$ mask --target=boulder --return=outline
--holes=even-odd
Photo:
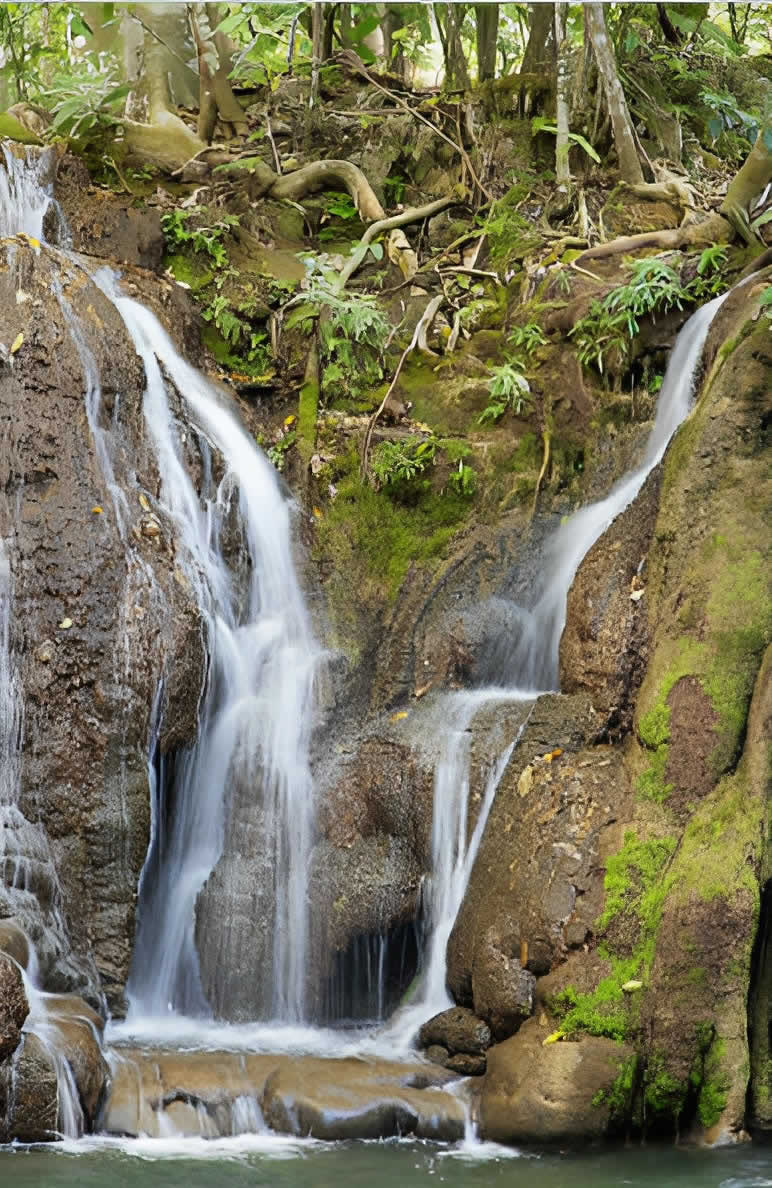
[[[27,936],[21,927],[12,919],[0,919],[0,951],[8,955],[23,969],[27,970],[30,957],[30,944]]]
[[[459,1099],[431,1081],[425,1065],[417,1069],[404,1065],[354,1060],[327,1061],[306,1059],[283,1062],[267,1083],[262,1103],[266,1124],[280,1133],[334,1140],[383,1138],[406,1135],[452,1143],[464,1136],[465,1110]],[[416,1075],[421,1088],[414,1087]]]
[[[500,930],[494,925],[487,929],[475,952],[472,974],[472,992],[475,1013],[489,1021],[492,1034],[502,1039],[513,1034],[532,1011],[535,976],[526,968],[522,967],[519,955],[510,955],[507,951],[506,943],[502,943]]]
[[[610,1127],[610,1107],[600,1099],[612,1086],[623,1064],[631,1055],[631,1050],[608,1039],[585,1037],[576,1042],[560,1042],[543,1045],[550,1031],[535,1019],[529,1019],[516,1035],[490,1049],[487,1055],[488,1069],[482,1087],[480,1118],[482,1138],[503,1143],[561,1143],[582,1142],[602,1137]]]
[[[32,1033],[25,1033],[22,1046],[16,1055],[12,1073],[12,1092],[9,1096],[12,1108],[10,1116],[6,1118],[5,1139],[26,1143],[52,1141],[58,1137],[58,1119],[59,1113],[57,1072],[54,1060],[49,1050],[39,1037]],[[3,1121],[0,1117],[0,1127]]]
[[[4,953],[0,953],[0,1062],[7,1058],[16,1050],[21,1039],[21,1029],[29,1012],[29,1008],[20,967],[12,958]]]
[[[421,1026],[419,1034],[419,1043],[421,1047],[428,1048],[432,1045],[441,1045],[449,1054],[464,1053],[480,1056],[492,1044],[491,1029],[469,1009],[461,1007],[454,1007],[437,1014]]]

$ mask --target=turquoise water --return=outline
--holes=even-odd
[[[442,1183],[450,1188],[661,1188],[772,1188],[772,1148],[746,1147],[714,1151],[662,1148],[606,1150],[578,1155],[511,1153],[499,1148],[477,1148],[477,1155],[427,1144],[403,1142],[340,1144],[316,1144],[255,1137],[251,1150],[249,1140],[227,1140],[186,1145],[197,1157],[179,1154],[180,1144],[164,1148],[162,1140],[111,1145],[96,1140],[66,1149],[41,1148],[0,1148],[0,1185],[15,1188],[228,1188],[425,1188]]]

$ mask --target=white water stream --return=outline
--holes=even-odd
[[[158,1016],[171,1010],[199,1014],[209,1013],[200,984],[194,929],[195,899],[221,855],[227,794],[230,784],[249,782],[265,806],[268,835],[274,842],[273,1013],[278,1020],[303,1019],[308,919],[307,888],[314,807],[307,749],[313,714],[313,680],[318,656],[291,556],[290,506],[279,488],[276,472],[227,406],[225,397],[183,359],[154,315],[141,304],[122,295],[114,276],[104,269],[94,278],[119,311],[146,371],[144,417],[154,445],[161,481],[160,504],[175,524],[181,559],[201,614],[209,656],[208,688],[201,708],[197,742],[178,762],[170,795],[171,819],[156,822],[151,846],[160,845],[158,878],[140,899],[140,925],[130,986],[132,1012]],[[182,399],[193,424],[225,461],[225,475],[210,496],[198,493],[183,463],[184,433],[173,412],[166,376]],[[235,510],[249,564],[247,590],[240,590],[224,553],[223,536],[226,520]]]

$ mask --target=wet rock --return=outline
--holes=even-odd
[[[446,1063],[449,1053],[446,1048],[438,1044],[430,1044],[424,1051],[424,1056],[431,1062],[444,1067]]]
[[[560,645],[560,671],[561,687],[565,693],[587,692],[599,716],[598,730],[617,738],[630,728],[633,703],[645,671],[650,633],[646,590],[647,560],[657,514],[661,481],[661,466],[650,474],[638,496],[591,548],[580,565],[568,595],[565,626]]]
[[[155,270],[160,269],[164,251],[164,241],[159,211],[142,203],[133,204],[124,197],[91,185],[88,171],[80,158],[66,154],[59,163],[54,191],[68,225],[75,251],[128,265]]]
[[[422,1025],[419,1034],[419,1045],[428,1049],[431,1045],[441,1045],[450,1053],[465,1053],[476,1055],[483,1053],[492,1043],[491,1031],[487,1024],[467,1008],[455,1007],[439,1013]]]
[[[495,924],[487,930],[475,952],[472,974],[472,993],[475,1013],[488,1020],[492,1034],[498,1038],[504,1038],[513,1034],[525,1019],[531,1014],[535,981],[534,974],[521,966],[520,956],[506,952],[508,947],[506,940],[502,940],[501,930]]]
[[[596,719],[585,695],[566,697],[548,694],[536,702],[517,746],[501,779],[463,903],[450,938],[448,950],[448,979],[454,997],[486,1020],[500,1039],[529,1015],[533,976],[543,975],[567,953],[578,932],[591,930],[603,904],[603,871],[598,858],[606,849],[611,826],[631,798],[621,756],[609,747],[583,747],[594,734]]]
[[[20,967],[13,958],[5,953],[0,953],[0,1062],[10,1056],[16,1049],[21,1039],[21,1030],[29,1010]]]
[[[532,1018],[513,1037],[490,1049],[487,1055],[488,1069],[482,1088],[480,1107],[481,1133],[486,1140],[508,1143],[562,1143],[600,1138],[607,1131],[610,1119],[609,1106],[599,1102],[599,1096],[611,1087],[631,1050],[604,1038],[586,1037],[576,1042],[561,1042],[543,1046],[550,1031]]]
[[[37,949],[42,984],[48,989],[97,995],[103,989],[113,1009],[120,1010],[134,937],[135,893],[150,834],[147,747],[150,714],[162,671],[170,674],[162,750],[195,736],[198,695],[205,670],[201,633],[191,594],[175,576],[174,559],[150,541],[125,541],[97,456],[84,405],[87,366],[55,293],[58,284],[101,378],[101,401],[121,411],[110,420],[116,441],[115,480],[132,506],[137,489],[155,491],[159,480],[143,421],[144,372],[117,312],[80,268],[69,268],[47,250],[7,242],[0,278],[0,342],[11,342],[21,332],[25,338],[12,367],[0,368],[0,420],[7,444],[0,455],[0,487],[19,493],[0,507],[0,534],[13,541],[10,559],[14,583],[12,646],[18,659],[25,706],[25,755],[18,804],[12,811],[13,861],[25,877],[0,890],[0,913],[15,917]],[[72,628],[56,631],[68,619]]]
[[[87,1004],[83,1003],[85,1010],[81,1016],[71,1015],[50,1016],[51,1041],[70,1066],[77,1088],[87,1127],[94,1119],[108,1076],[108,1068],[100,1043],[99,1032],[87,1018]]]
[[[403,1135],[442,1141],[455,1141],[463,1136],[465,1112],[461,1101],[440,1087],[411,1088],[415,1071],[408,1065],[363,1062],[358,1060],[324,1061],[305,1060],[285,1061],[267,1083],[262,1103],[264,1117],[268,1125],[279,1132],[333,1140],[382,1138]],[[422,1066],[419,1073],[422,1084],[426,1086],[426,1066]]]
[[[461,1076],[479,1076],[485,1073],[487,1065],[486,1055],[473,1055],[461,1052],[449,1057],[445,1063],[445,1067]]]
[[[50,1141],[58,1137],[58,1099],[57,1074],[53,1058],[41,1040],[33,1033],[25,1033],[22,1047],[15,1057],[12,1075],[13,1085],[11,1098],[12,1112],[7,1121],[6,1138],[26,1143]]]
[[[369,1060],[320,1058],[232,1052],[170,1052],[124,1049],[114,1063],[112,1087],[100,1126],[109,1133],[158,1135],[171,1121],[185,1133],[227,1134],[253,1114],[253,1125],[264,1122],[281,1133],[330,1139],[390,1137],[401,1134],[452,1141],[464,1134],[464,1107],[459,1099],[442,1088],[454,1075],[428,1065]]]
[[[7,953],[22,969],[27,969],[30,956],[30,947],[28,937],[20,926],[12,919],[1,919],[0,924],[0,952]]]

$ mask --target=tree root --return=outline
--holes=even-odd
[[[731,228],[729,222],[719,214],[713,214],[698,222],[672,229],[668,229],[621,237],[593,247],[582,253],[575,261],[580,266],[591,260],[603,259],[626,253],[631,253],[651,248],[662,251],[677,250],[694,245],[727,242],[731,239]]]

